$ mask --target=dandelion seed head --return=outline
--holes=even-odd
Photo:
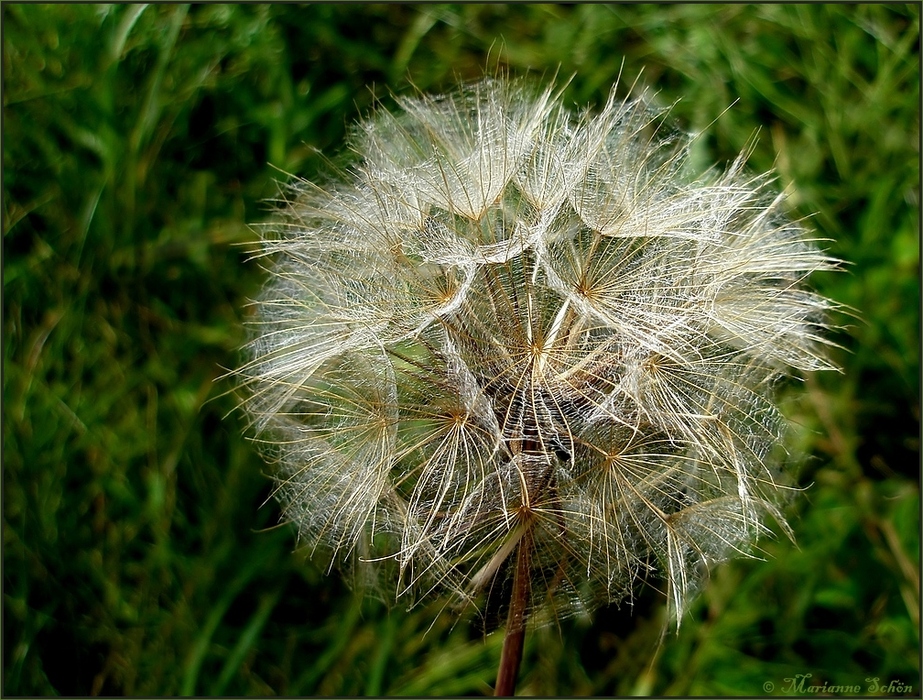
[[[398,112],[380,111],[356,129],[352,142],[356,165],[334,185],[292,184],[287,204],[263,236],[270,276],[256,307],[247,363],[238,371],[257,442],[276,466],[276,495],[303,541],[342,560],[390,562],[397,573],[396,596],[410,601],[440,591],[470,602],[511,574],[510,556],[526,532],[531,539],[532,607],[558,617],[630,597],[640,578],[660,577],[678,617],[708,566],[751,550],[771,517],[781,521],[778,449],[786,424],[774,403],[774,385],[789,372],[829,369],[824,333],[832,303],[805,286],[809,274],[836,266],[784,212],[784,198],[773,192],[771,177],[747,174],[744,154],[722,172],[688,174],[689,137],[665,125],[667,113],[642,96],[617,100],[615,90],[598,114],[574,112],[553,91],[506,79],[489,79],[444,96],[401,98]]]

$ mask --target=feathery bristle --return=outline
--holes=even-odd
[[[743,156],[723,172],[692,178],[685,171],[690,138],[662,126],[666,115],[643,97],[618,101],[613,94],[598,116],[572,113],[552,90],[534,90],[516,81],[489,79],[447,96],[401,99],[401,113],[380,112],[358,129],[352,147],[360,159],[348,179],[325,188],[296,182],[292,201],[266,233],[264,252],[272,257],[270,278],[257,306],[248,363],[238,372],[258,441],[278,468],[278,499],[305,541],[340,556],[393,561],[398,572],[397,595],[415,596],[446,589],[468,601],[511,572],[510,556],[526,532],[531,537],[532,606],[561,616],[629,596],[639,577],[661,576],[678,617],[707,566],[750,549],[781,501],[777,449],[785,425],[773,402],[773,384],[790,370],[830,369],[823,331],[832,303],[804,287],[809,274],[837,266],[810,242],[802,226],[786,218],[769,178],[745,175]]]

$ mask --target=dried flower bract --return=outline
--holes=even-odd
[[[690,138],[663,125],[667,113],[641,98],[610,99],[596,115],[566,109],[557,93],[507,79],[488,79],[447,96],[399,99],[401,112],[380,111],[356,131],[351,144],[358,157],[349,175],[325,187],[296,181],[284,210],[263,236],[270,278],[256,306],[247,364],[239,371],[257,439],[277,468],[277,497],[305,541],[342,559],[393,562],[399,597],[446,589],[468,601],[527,568],[530,610],[565,614],[628,597],[639,578],[661,577],[677,615],[708,565],[750,550],[767,516],[779,519],[778,447],[784,423],[773,401],[773,384],[789,371],[831,368],[824,352],[825,317],[832,304],[803,286],[811,272],[836,267],[782,211],[783,198],[770,192],[771,177],[746,175],[743,155],[726,170],[693,177],[686,171]],[[528,541],[527,557],[514,555]]]

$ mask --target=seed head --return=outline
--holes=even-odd
[[[690,137],[663,126],[666,113],[642,97],[618,101],[614,92],[599,114],[575,113],[554,93],[509,80],[488,79],[447,96],[399,99],[400,113],[381,111],[357,129],[350,144],[358,158],[349,174],[324,187],[297,181],[278,220],[267,227],[262,250],[269,257],[269,281],[256,306],[248,363],[239,371],[256,437],[277,467],[277,498],[304,540],[342,559],[392,561],[397,572],[397,595],[410,599],[443,588],[468,601],[511,576],[511,552],[529,534],[532,607],[561,615],[629,597],[638,580],[661,576],[677,616],[708,565],[750,550],[768,515],[779,520],[778,447],[785,424],[773,401],[773,384],[791,370],[829,369],[822,332],[831,302],[804,288],[810,272],[836,267],[782,211],[783,198],[770,192],[771,177],[744,173],[745,153],[724,171],[695,176],[686,171]]]

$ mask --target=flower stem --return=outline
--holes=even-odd
[[[532,542],[531,529],[527,529],[519,542],[509,609],[506,634],[503,645],[494,696],[498,697],[513,696],[523,653],[527,616],[527,607],[531,593],[531,554]]]

